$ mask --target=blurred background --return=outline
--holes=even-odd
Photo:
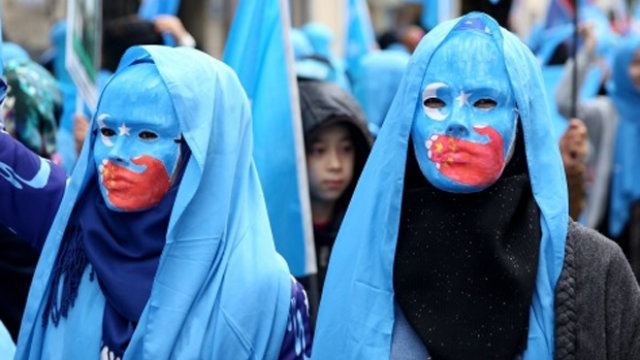
[[[33,58],[39,58],[50,46],[50,30],[55,23],[65,17],[66,0],[2,0],[2,20],[5,41],[15,42],[23,46]],[[220,58],[238,0],[186,0],[181,2],[178,16],[203,50]],[[503,0],[494,5],[490,0],[454,0],[450,1],[433,1],[440,4],[440,18],[452,18],[476,9],[489,13],[524,39],[528,37],[534,24],[541,22],[545,17],[550,0]],[[343,0],[291,0],[292,26],[298,27],[308,22],[320,22],[330,27],[335,35],[333,51],[340,54],[343,46],[344,17],[346,12]],[[389,30],[411,23],[420,24],[422,6],[421,1],[391,0],[367,0],[374,28],[379,38]],[[103,5],[103,23],[119,17],[137,13],[141,0],[104,0]],[[598,0],[594,2],[612,18],[623,16],[632,5],[631,1],[611,0]]]

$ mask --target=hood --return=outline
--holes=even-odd
[[[395,318],[394,309],[393,266],[403,199],[405,169],[411,129],[416,107],[421,105],[421,83],[431,58],[453,28],[460,22],[484,22],[505,59],[505,63],[518,108],[523,132],[527,162],[533,195],[540,210],[540,226],[542,230],[538,268],[535,287],[531,308],[527,349],[524,355],[524,360],[553,359],[554,335],[554,289],[563,266],[565,242],[569,218],[566,180],[558,147],[551,132],[551,120],[539,64],[531,51],[513,34],[499,27],[495,20],[482,13],[470,13],[464,17],[441,23],[423,38],[410,60],[396,95],[357,185],[341,227],[332,253],[320,307],[314,342],[313,359],[389,359]]]
[[[170,216],[166,239],[148,301],[123,359],[218,359],[233,353],[246,354],[246,358],[275,358],[279,353],[288,315],[291,290],[291,280],[286,263],[275,251],[262,192],[252,157],[251,113],[248,100],[236,75],[228,66],[195,49],[147,46],[130,48],[125,55],[114,77],[123,69],[139,61],[150,61],[154,63],[170,94],[184,139],[192,154],[187,163]],[[16,359],[25,359],[40,353],[44,343],[39,327],[52,269],[71,211],[91,178],[97,175],[93,160],[93,146],[97,132],[92,131],[86,140],[45,243],[35,274],[22,325]],[[81,329],[66,328],[68,332],[80,336],[101,330],[100,325]],[[74,306],[92,308],[90,303],[79,295]],[[98,127],[95,117],[91,125],[93,130]]]

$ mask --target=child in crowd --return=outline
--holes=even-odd
[[[300,79],[299,84],[299,92],[307,158],[307,165],[317,261],[319,289],[322,289],[332,247],[346,209],[369,152],[371,138],[368,132],[365,115],[353,97],[331,82]]]

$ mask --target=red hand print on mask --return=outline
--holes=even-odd
[[[107,191],[108,199],[114,207],[127,211],[131,211],[145,209],[157,205],[167,192],[170,186],[170,179],[164,166],[160,160],[145,155],[131,161],[137,165],[143,165],[147,167],[143,172],[138,173],[110,162],[105,165],[102,172],[102,183]]]
[[[427,141],[427,147],[431,161],[435,162],[438,169],[445,176],[461,184],[472,186],[484,186],[492,184],[499,178],[505,166],[504,149],[504,143],[501,135],[494,129],[490,127],[473,127],[478,134],[489,136],[489,141],[485,143],[476,143],[444,135],[436,135]]]

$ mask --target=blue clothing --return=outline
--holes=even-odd
[[[235,75],[227,66],[193,49],[170,49],[162,47],[132,48],[123,58],[121,68],[140,60],[153,61],[170,92],[185,140],[192,154],[186,166],[171,214],[164,247],[149,298],[124,355],[124,359],[208,358],[217,359],[236,353],[239,358],[277,359],[281,353],[291,353],[283,349],[289,316],[292,311],[291,298],[300,298],[300,290],[293,285],[285,263],[275,251],[270,234],[265,208],[251,155],[250,113],[247,100]],[[92,131],[87,138],[79,161],[66,187],[62,170],[40,160],[5,134],[0,134],[0,162],[8,164],[12,178],[12,182],[0,180],[0,192],[7,201],[0,205],[0,220],[37,247],[43,247],[27,304],[15,359],[66,358],[97,358],[100,354],[101,330],[105,299],[90,265],[85,269],[74,304],[57,326],[42,326],[41,320],[46,297],[51,287],[51,272],[71,211],[90,180],[96,175],[91,154],[96,135]],[[305,308],[298,304],[303,322],[309,321]],[[309,341],[296,358],[302,358],[301,352],[308,351]],[[7,213],[11,204],[17,214]],[[294,339],[306,334],[299,330]]]
[[[26,51],[22,47],[17,44],[10,42],[2,42],[2,61],[6,64],[12,61],[26,61],[30,60],[30,57]]]
[[[632,206],[640,199],[640,148],[640,112],[638,106],[640,99],[640,92],[629,75],[629,68],[635,53],[640,47],[640,35],[633,35],[623,41],[615,56],[610,87],[610,95],[619,115],[619,121],[615,144],[614,160],[611,184],[609,231],[612,236],[616,237],[621,233],[628,222]]]
[[[326,59],[329,63],[329,72],[326,78],[320,78],[317,80],[325,80],[333,82],[337,84],[346,91],[350,91],[350,84],[346,74],[345,64],[343,60],[335,56],[331,50],[331,46],[333,42],[333,34],[327,26],[319,23],[307,23],[302,29],[302,31],[307,37],[314,50],[314,54]]]
[[[412,56],[397,93],[359,181],[344,219],[333,250],[320,308],[314,341],[313,359],[389,359],[395,322],[394,305],[393,271],[395,250],[398,234],[407,153],[413,118],[417,106],[421,106],[421,83],[432,56],[447,37],[452,28],[461,21],[474,20],[478,17],[487,24],[498,49],[502,51],[522,126],[532,191],[540,212],[540,225],[542,232],[536,281],[530,312],[528,341],[524,359],[552,359],[554,342],[554,289],[562,269],[569,217],[566,181],[558,146],[550,132],[551,122],[541,75],[537,60],[526,46],[514,35],[499,27],[494,20],[484,14],[472,13],[462,18],[442,23],[426,35]]]
[[[391,351],[391,355],[390,359],[395,360],[405,360],[428,359],[429,355],[425,346],[404,316],[397,303],[394,307],[394,313],[395,319],[392,338]]]
[[[15,352],[15,344],[14,344],[10,334],[1,321],[0,322],[0,358],[5,359],[10,359],[14,356]]]
[[[254,145],[253,154],[268,211],[269,222],[278,253],[285,258],[293,276],[305,276],[316,272],[312,227],[307,182],[307,175],[301,160],[305,158],[305,147],[302,135],[296,82],[290,46],[288,1],[270,0],[266,1],[239,1],[224,51],[224,61],[236,72],[251,103],[253,138]]]
[[[409,61],[410,55],[406,52],[395,50],[383,50],[381,51],[374,51],[362,57],[358,70],[354,74],[352,84],[353,94],[365,112],[370,132],[375,136],[378,134],[396,93],[404,72]]]

